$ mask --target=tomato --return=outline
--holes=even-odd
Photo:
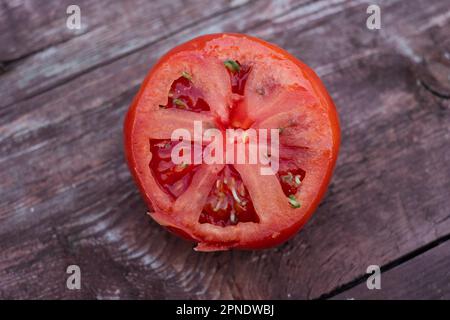
[[[127,113],[124,129],[126,158],[133,176],[149,208],[151,217],[174,233],[197,243],[196,250],[205,251],[266,248],[282,243],[296,233],[311,216],[317,207],[328,186],[337,157],[340,140],[339,124],[335,106],[317,75],[307,66],[279,47],[248,35],[236,34],[213,34],[196,38],[171,50],[158,61],[147,76]],[[196,162],[193,154],[183,154],[186,150],[176,151],[182,156],[191,157],[192,161],[175,163],[171,156],[180,142],[170,138],[176,129],[182,128],[193,135],[188,145],[201,151],[205,150],[205,142],[197,139],[193,123],[201,120],[203,128],[215,128],[219,133],[229,129],[271,129],[279,133],[279,154],[266,154],[270,159],[279,163],[277,174],[261,175],[262,163],[214,163]]]

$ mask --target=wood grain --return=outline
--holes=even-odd
[[[171,27],[164,31],[160,23],[148,27],[166,35],[156,38],[142,30],[115,38],[114,34],[130,22],[129,31],[143,19],[138,12],[119,18],[119,26],[104,27],[100,18],[96,30],[61,43],[55,42],[53,51],[42,46],[0,76],[1,107],[0,112],[0,298],[255,298],[298,299],[319,297],[364,274],[368,264],[384,265],[450,232],[449,206],[450,174],[449,84],[444,76],[450,69],[445,57],[449,50],[450,19],[446,1],[415,1],[382,1],[383,27],[379,32],[365,29],[366,4],[359,1],[277,2],[260,1],[245,3],[218,4],[217,13],[209,11],[195,23],[180,28],[177,20],[165,20]],[[169,234],[145,216],[146,209],[131,179],[123,158],[122,141],[122,117],[145,74],[158,57],[173,46],[197,35],[221,31],[250,33],[282,46],[310,65],[320,74],[338,107],[342,130],[342,146],[335,174],[327,196],[313,218],[296,237],[281,247],[263,251],[202,254],[192,251],[192,245]],[[82,291],[70,291],[65,288],[65,268],[70,264],[79,264],[82,271]],[[43,70],[59,62],[61,71],[47,78]],[[206,5],[194,1],[190,10],[198,10]],[[118,47],[127,48],[122,54]]]
[[[377,290],[368,290],[365,282],[333,298],[335,299],[411,299],[415,300],[430,299],[435,299],[450,300],[450,240],[393,269],[381,274],[381,289]]]
[[[126,2],[120,1],[105,1],[97,2],[94,9],[91,3],[87,6],[80,5],[84,29],[66,36],[65,15],[55,22],[55,26],[45,25],[46,28],[58,34],[63,31],[65,41],[60,41],[56,35],[47,41],[53,41],[52,45],[42,48],[34,54],[18,61],[8,63],[6,68],[8,72],[3,76],[4,80],[0,85],[0,94],[5,95],[5,99],[0,100],[0,108],[9,105],[16,101],[31,97],[104,64],[108,63],[149,46],[169,36],[183,31],[186,35],[185,39],[189,38],[188,30],[199,23],[209,19],[220,21],[220,16],[227,12],[234,12],[238,9],[249,4],[247,0],[237,1],[211,1],[205,6],[205,1],[152,1],[135,0]],[[275,16],[291,6],[291,0],[268,6],[264,1],[250,7],[251,14],[262,7],[266,10],[272,9],[268,17]],[[58,4],[58,12],[65,12],[64,4]],[[256,23],[261,15],[256,15],[250,22]],[[7,34],[15,33],[15,29],[8,29]],[[38,1],[33,1],[35,6],[39,6]]]

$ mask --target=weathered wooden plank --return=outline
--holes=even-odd
[[[94,26],[85,24],[81,30],[73,31],[66,28],[66,9],[72,2],[67,0],[57,1],[46,1],[24,0],[14,1],[2,0],[0,3],[0,44],[0,62],[9,62],[17,60],[42,49],[68,40],[77,34],[82,34]],[[76,2],[88,12],[94,13],[95,16],[100,17],[102,9],[104,18],[111,17],[112,10],[103,10],[108,4],[104,1],[97,1],[95,2],[82,0]]]
[[[416,3],[406,7],[404,2],[393,2],[383,7],[383,29],[378,33],[364,29],[366,14],[358,7],[322,24],[316,21],[312,29],[293,16],[283,16],[272,24],[273,31],[262,28],[257,34],[270,39],[286,39],[283,44],[288,50],[301,57],[321,74],[337,103],[342,125],[342,148],[331,190],[321,209],[313,221],[321,227],[305,229],[308,239],[316,248],[294,257],[300,262],[296,273],[285,267],[280,273],[286,278],[280,282],[293,284],[290,297],[316,297],[336,286],[329,284],[346,283],[363,273],[368,265],[377,262],[381,265],[442,235],[449,233],[447,199],[450,171],[448,160],[450,156],[444,147],[449,143],[448,110],[450,101],[436,99],[417,83],[431,77],[431,65],[437,65],[449,75],[449,68],[435,60],[436,55],[445,56],[449,26],[447,4],[435,2],[430,6],[422,7]],[[291,23],[307,30],[296,37],[280,37],[287,26]],[[296,278],[300,274],[305,278],[300,284]],[[442,87],[448,84],[448,80],[440,82]],[[333,221],[326,228],[327,218]],[[427,189],[434,189],[430,194]]]
[[[95,67],[112,61],[138,50],[181,30],[188,28],[211,16],[214,17],[230,10],[235,10],[247,4],[248,0],[236,1],[228,1],[224,0],[216,1],[151,1],[135,0],[131,2],[115,1],[97,4],[94,10],[87,6],[80,5],[82,16],[86,22],[85,31],[81,34],[73,34],[63,42],[48,46],[27,58],[19,61],[7,67],[7,72],[0,76],[0,95],[4,97],[0,102],[0,107],[10,105],[14,102],[33,96],[67,80],[90,70]],[[273,2],[263,1],[249,7],[260,10],[261,15],[255,15],[255,10],[251,11],[253,15],[249,22],[255,23],[261,22],[259,17],[264,17],[266,12],[268,18],[275,16],[291,8],[297,2],[290,0]],[[66,29],[64,20],[59,19],[57,24],[51,27],[49,32],[60,34],[60,29]],[[65,5],[58,5],[58,12],[65,14]],[[225,21],[219,24],[225,26],[227,22]],[[6,34],[11,34],[15,30],[11,30]],[[4,42],[11,43],[14,47],[14,41]],[[246,24],[245,20],[238,23]]]
[[[131,55],[130,63],[133,63],[133,72],[139,72],[126,85],[137,85],[148,70],[150,65],[159,57],[174,46],[201,34],[227,31],[232,32],[241,32],[252,26],[256,26],[272,18],[289,11],[299,5],[300,2],[286,1],[269,2],[263,1],[253,2],[247,6],[243,6],[239,13],[231,11],[223,15],[219,15],[201,23],[185,28],[182,32],[178,32],[175,36],[161,39],[151,46],[145,48]],[[28,110],[19,110],[14,104],[4,108],[0,108],[0,117],[7,121],[19,114]],[[72,65],[74,69],[67,72],[63,73],[64,81],[75,76],[86,66],[84,58],[80,58],[78,62]],[[8,73],[0,77],[0,78],[6,82],[0,81],[0,88],[2,85],[8,90],[16,90],[20,96],[28,89],[25,88],[17,89],[12,85],[7,84],[15,82],[7,78]],[[46,57],[45,64],[50,69],[54,68],[52,61],[57,58]],[[43,74],[39,74],[37,81],[42,84],[49,80],[53,86],[55,79],[42,79]],[[103,63],[109,63],[105,53],[102,57],[96,57]],[[24,71],[27,75],[34,74],[33,69],[28,68]],[[106,48],[101,49],[115,55],[118,53]],[[61,50],[63,54],[67,54],[67,50],[63,48],[58,47],[58,51]],[[36,68],[40,68],[43,62],[41,61],[35,63]],[[22,79],[14,70],[13,76]],[[76,52],[75,48],[71,48],[69,52]],[[118,46],[124,46],[119,40]],[[255,11],[261,14],[262,15],[255,15]],[[7,95],[4,101],[9,100]],[[9,95],[10,99],[15,99],[15,98]],[[128,41],[128,37],[127,39],[121,41]]]
[[[446,241],[438,246],[408,261],[393,269],[381,274],[381,289],[377,290],[369,290],[365,282],[358,285],[334,297],[333,299],[409,299],[415,300],[430,299],[450,299],[450,241]]]
[[[2,77],[0,93],[3,97],[1,106],[8,105],[15,101],[32,96],[53,86],[100,63],[108,61],[137,49],[211,15],[233,8],[234,4],[224,1],[215,1],[206,6],[202,1],[147,1],[135,0],[126,2],[120,1],[86,1],[80,2],[82,29],[75,32],[66,28],[66,9],[70,2],[48,1],[49,2],[27,1],[20,3],[5,4],[0,14],[5,17],[2,24],[2,49],[0,61],[8,60],[24,56],[27,58],[7,64],[5,73]],[[23,19],[27,23],[20,23]]]
[[[0,117],[0,175],[2,200],[0,204],[0,267],[1,297],[30,297],[213,298],[311,298],[320,296],[364,273],[368,264],[385,264],[449,232],[448,198],[450,166],[448,101],[434,95],[416,82],[428,78],[438,80],[427,64],[416,63],[410,51],[420,57],[439,52],[450,26],[446,18],[435,24],[428,23],[441,13],[445,1],[435,1],[433,5],[416,2],[393,3],[385,12],[386,30],[378,34],[365,29],[365,6],[348,2],[328,5],[324,8],[341,6],[324,14],[314,3],[299,7],[288,16],[261,24],[248,20],[262,9],[260,2],[209,20],[160,41],[149,47],[98,68],[52,90],[18,104]],[[312,220],[302,232],[282,247],[263,251],[202,254],[191,251],[191,245],[168,234],[144,215],[145,208],[132,182],[123,159],[121,125],[124,113],[150,63],[170,47],[195,35],[224,29],[251,33],[285,46],[320,72],[340,111],[343,137],[341,154],[329,194]],[[78,292],[65,290],[65,265],[80,264],[83,274],[83,289]],[[400,46],[387,37],[393,32],[409,46]],[[414,26],[425,20],[430,26],[422,30]],[[410,9],[415,12],[412,17],[405,14]]]
[[[104,208],[109,208],[108,199],[122,197],[135,198],[126,201],[127,211],[131,202],[137,203],[136,218],[148,237],[148,218],[141,214],[146,211],[138,196],[123,162],[121,147],[121,117],[148,68],[148,56],[153,61],[172,46],[188,37],[188,30],[176,39],[168,40],[160,46],[121,60],[105,69],[98,70],[92,75],[81,77],[77,82],[82,86],[67,84],[60,90],[48,92],[27,102],[18,104],[0,118],[3,124],[13,120],[14,125],[1,127],[2,139],[3,166],[20,161],[24,166],[23,170],[4,172],[5,199],[2,203],[2,231],[7,232],[0,243],[17,243],[10,250],[18,255],[23,254],[22,245],[34,247],[37,251],[40,246],[35,244],[36,235],[31,232],[38,223],[43,230],[45,223],[49,223],[49,233],[55,235],[54,243],[45,239],[50,245],[39,252],[41,259],[58,260],[61,264],[56,267],[56,262],[50,263],[57,279],[65,275],[61,265],[71,260],[71,250],[58,251],[53,246],[60,246],[59,238],[68,239],[68,224],[86,229],[81,239],[103,231],[94,229],[88,230],[84,225],[107,218],[113,217]],[[135,256],[139,267],[149,274],[153,264],[148,254],[147,241],[141,238],[136,246],[127,244],[127,259]],[[19,292],[19,296],[73,296],[72,292],[62,290],[61,286],[46,286],[56,278],[49,278],[45,285],[34,284],[29,292]],[[124,184],[127,190],[118,190],[116,184],[103,196],[99,196],[103,191],[93,194],[91,188],[101,180],[109,181],[104,186],[111,184],[111,172],[104,165],[119,171],[122,179],[118,184]],[[11,287],[18,281],[23,284],[27,282],[15,260],[8,260],[12,265],[4,264],[2,270],[14,270],[13,274],[7,274]],[[223,17],[218,16],[210,23],[216,25],[237,23],[243,14],[239,16],[232,12]],[[138,293],[147,297],[164,297],[165,292],[146,285]],[[280,12],[258,2],[254,8],[243,12],[250,17],[257,10],[276,14]],[[89,268],[93,271],[98,261],[84,258],[83,269]],[[165,279],[160,281],[167,287],[180,287],[179,280],[174,278],[174,285]],[[49,274],[42,263],[42,269],[35,267],[34,275]],[[18,228],[30,235],[28,244],[26,235],[15,237]],[[70,218],[74,212],[78,218],[67,224],[66,218]],[[33,150],[38,153],[27,159],[26,154]],[[99,87],[95,90],[84,91],[87,87],[94,88],[94,81]],[[98,150],[108,151],[109,155],[99,156]],[[48,159],[48,147],[56,152]],[[100,281],[95,292],[102,292],[100,288],[104,279]],[[203,24],[196,29],[196,33],[209,24]],[[134,228],[133,237],[142,233]],[[104,129],[96,125],[101,123],[108,124]],[[95,175],[92,169],[99,174],[93,181],[89,182]],[[97,264],[106,266],[111,263],[105,261]],[[172,236],[166,236],[169,243],[174,240]],[[52,226],[60,226],[63,232],[57,230]],[[41,179],[41,172],[45,172],[45,178]],[[99,278],[92,274],[93,282]],[[88,293],[84,293],[84,297],[93,297]],[[49,145],[54,141],[59,147]],[[120,79],[116,77],[119,70],[121,74]],[[161,230],[154,235],[166,233]],[[166,274],[174,276],[169,269]],[[63,139],[68,146],[61,145]],[[248,21],[255,23],[259,18]],[[62,243],[72,242],[71,238]],[[78,139],[78,147],[73,144]],[[162,263],[157,259],[156,266]],[[191,248],[187,243],[184,248]],[[118,214],[125,212],[119,209]],[[24,197],[28,191],[30,196]],[[107,172],[108,177],[102,175]],[[107,224],[100,222],[107,228]]]
[[[122,41],[124,45],[133,46],[132,41],[151,41],[153,37],[163,36],[178,29],[201,20],[209,16],[245,3],[247,1],[200,1],[196,0],[180,1],[145,1],[141,0],[123,1],[102,0],[96,1],[80,0],[75,3],[69,0],[55,1],[47,1],[25,0],[12,1],[2,0],[0,8],[0,44],[0,61],[5,62],[18,60],[40,51],[46,51],[49,58],[54,54],[59,44],[71,40],[78,43],[78,49],[85,50],[93,45],[88,41],[115,43]],[[66,27],[67,15],[66,10],[71,3],[79,6],[81,11],[81,30],[71,30]],[[97,29],[97,37],[79,37]],[[65,57],[69,60],[70,52],[66,52]],[[75,56],[78,52],[72,52]],[[147,35],[151,39],[146,39]],[[91,55],[96,53],[91,51]],[[124,39],[128,38],[128,42]]]

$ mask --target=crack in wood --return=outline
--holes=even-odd
[[[434,96],[438,97],[438,98],[446,100],[450,99],[450,93],[443,93],[438,91],[434,89],[428,84],[423,80],[419,80],[419,83],[429,92]]]
[[[400,266],[405,263],[436,247],[442,244],[447,241],[450,241],[450,234],[446,234],[448,235],[443,236],[412,251],[380,267],[382,273],[386,272]],[[355,279],[340,286],[327,293],[323,294],[319,297],[313,300],[325,300],[330,299],[353,288],[362,283],[366,281],[370,275],[366,274],[360,276],[355,278]]]

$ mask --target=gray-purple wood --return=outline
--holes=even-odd
[[[368,279],[360,284],[333,297],[335,299],[356,299],[360,300],[373,299],[403,299],[407,298],[420,300],[427,299],[435,299],[450,300],[450,270],[449,266],[450,254],[450,240],[445,242],[411,259],[396,267],[381,274],[380,289],[374,289],[368,290],[367,281],[372,285],[372,279]]]
[[[439,239],[447,240],[450,232],[450,6],[447,0],[421,1],[376,1],[381,7],[381,30],[366,29],[367,7],[372,1],[141,1],[75,1],[81,7],[82,29],[74,32],[66,28],[66,7],[74,1],[0,1],[0,298],[161,298],[310,299],[322,297],[387,298],[449,298],[449,245],[445,242],[409,259],[403,258]],[[338,108],[342,133],[341,151],[329,191],[316,213],[303,230],[284,245],[270,250],[197,253],[192,250],[192,245],[172,235],[145,216],[146,208],[129,174],[123,155],[122,126],[125,113],[145,74],[159,57],[172,47],[198,35],[214,32],[241,32],[257,36],[283,47],[312,67],[322,78]],[[382,274],[382,290],[366,292],[365,284],[357,284],[371,264],[395,266]],[[83,289],[71,291],[66,288],[66,267],[72,264],[80,265]]]

